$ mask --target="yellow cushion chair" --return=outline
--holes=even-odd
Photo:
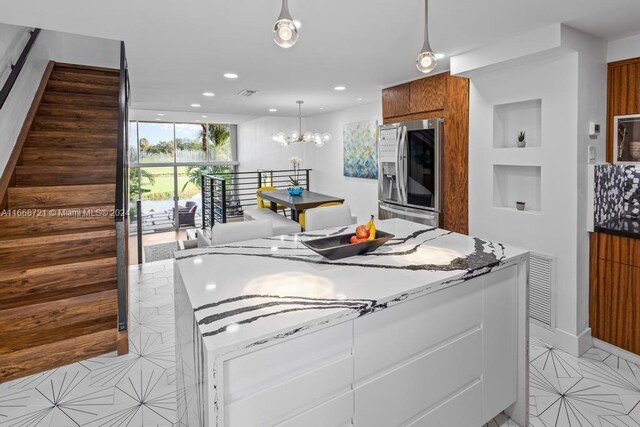
[[[300,212],[298,216],[298,221],[304,231],[305,228],[305,216],[304,212]],[[340,202],[330,202],[323,204],[316,207],[327,207],[332,206],[341,205],[344,203]]]
[[[276,187],[272,186],[265,186],[257,189],[256,198],[257,200],[257,204],[258,208],[270,208],[270,202],[265,202],[265,200],[258,194],[259,192],[276,191],[277,189]],[[282,205],[278,205],[277,208],[282,210],[284,215],[286,216],[286,207]]]

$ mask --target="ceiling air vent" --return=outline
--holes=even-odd
[[[554,285],[555,279],[554,274],[555,262],[555,258],[545,255],[531,252],[530,257],[529,284],[530,308],[530,319],[543,326],[549,328],[554,327],[554,323],[555,314],[553,308]]]
[[[249,97],[254,95],[259,91],[255,90],[251,90],[245,89],[239,92],[238,93],[239,96]]]

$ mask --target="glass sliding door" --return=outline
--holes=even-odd
[[[141,194],[142,204],[142,231],[146,233],[175,230],[175,226],[173,218],[173,214],[175,207],[175,166],[161,166],[159,167],[150,167],[140,168],[140,172],[142,181],[148,183]]]
[[[131,208],[130,216],[131,232],[135,233],[140,226],[144,233],[171,231],[179,229],[200,227],[202,222],[201,178],[203,173],[218,173],[231,172],[237,164],[234,158],[236,137],[232,137],[231,126],[223,124],[132,122],[130,126],[131,131],[130,191]],[[141,203],[140,219],[138,222],[136,204],[139,199]]]

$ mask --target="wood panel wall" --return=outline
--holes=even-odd
[[[590,283],[590,325],[593,337],[640,355],[640,240],[602,233],[592,233],[590,249],[591,254]]]
[[[467,78],[456,77],[446,73],[442,73],[382,90],[383,117],[385,124],[437,118],[444,118],[443,191],[443,214],[440,224],[442,228],[464,234],[468,234],[468,141],[469,119],[469,82]]]
[[[610,63],[608,66],[608,95],[607,118],[607,149],[606,156],[607,162],[613,163],[614,117],[620,115],[640,114],[640,58],[626,60]]]

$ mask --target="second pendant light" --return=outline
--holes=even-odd
[[[283,48],[290,48],[298,41],[298,31],[288,8],[288,0],[282,0],[282,9],[273,29],[273,39],[277,45]]]

